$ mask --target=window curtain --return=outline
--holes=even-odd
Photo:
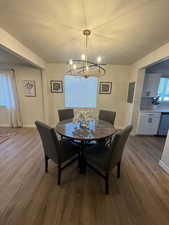
[[[9,115],[9,120],[11,128],[12,127],[22,127],[22,122],[20,110],[18,95],[17,90],[15,75],[14,71],[0,71],[0,105],[6,107],[8,111]]]

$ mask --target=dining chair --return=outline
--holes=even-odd
[[[99,120],[103,120],[109,122],[113,125],[114,125],[115,120],[116,116],[116,112],[103,110],[100,110],[99,113]]]
[[[105,180],[105,193],[108,194],[109,192],[109,176],[112,169],[116,166],[117,166],[117,178],[120,178],[120,172],[122,157],[125,145],[132,128],[131,124],[129,126],[113,135],[112,139],[110,143],[106,145],[103,143],[99,143],[88,148],[86,151],[87,166],[94,170],[99,175]]]
[[[59,121],[70,119],[72,119],[74,117],[74,113],[73,109],[62,109],[58,110]]]
[[[58,165],[58,185],[60,185],[61,179],[61,173],[63,169],[64,169],[78,159],[79,155],[79,147],[73,143],[67,140],[64,140],[58,141],[57,136],[55,132],[54,128],[52,128],[42,122],[38,121],[35,122],[35,123],[40,135],[43,147],[45,159],[45,172],[48,172],[48,160],[50,159]],[[62,165],[65,161],[66,163],[63,167]]]

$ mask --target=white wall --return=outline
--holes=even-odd
[[[140,69],[156,61],[161,59],[160,56],[163,57],[169,55],[169,44],[168,44],[151,53],[131,66],[111,65],[107,65],[106,69],[108,73],[100,80],[112,81],[112,95],[98,95],[98,101],[97,110],[102,108],[111,110],[115,110],[117,113],[116,127],[123,127],[127,124],[132,122],[135,127],[138,117],[138,113],[140,101],[141,92],[144,78],[144,70],[140,71]],[[31,126],[36,119],[43,119],[43,102],[46,98],[45,111],[48,107],[48,115],[46,115],[50,124],[53,125],[57,123],[57,108],[64,108],[64,94],[51,94],[50,89],[49,80],[62,80],[66,69],[64,64],[58,64],[54,63],[52,64],[47,64],[45,74],[43,78],[45,77],[46,81],[43,79],[43,86],[41,83],[41,75],[39,70],[30,67],[26,67],[20,66],[15,67],[19,94],[21,103],[21,108],[23,120],[25,126]],[[35,79],[37,83],[37,98],[32,98],[24,97],[23,94],[22,79]],[[136,81],[136,87],[134,99],[134,104],[127,104],[126,99],[127,98],[128,84],[131,81]],[[47,87],[47,91],[44,95],[42,98],[42,86],[44,90],[45,85]],[[0,124],[4,123],[2,118],[5,118],[5,116],[1,116]],[[5,111],[1,107],[0,112]]]
[[[19,98],[21,113],[22,118],[24,127],[29,127],[34,126],[35,119],[36,120],[43,120],[43,107],[42,90],[41,71],[38,69],[26,66],[18,66],[13,66],[14,70],[15,69],[16,82],[17,86],[17,90]],[[23,93],[23,80],[35,80],[36,84],[36,97],[25,97]],[[9,118],[7,109],[5,107],[1,107],[0,110],[0,126],[9,126]]]
[[[160,60],[160,53],[162,57],[167,56],[167,49],[169,55],[169,44],[168,44],[150,54],[137,62],[131,66],[113,65],[106,65],[107,74],[100,80],[112,81],[112,95],[98,95],[98,101],[97,110],[102,108],[110,110],[114,110],[117,112],[116,125],[118,127],[124,127],[126,124],[131,123],[136,126],[140,101],[141,92],[144,78],[144,70],[139,70],[156,60]],[[43,111],[47,112],[45,116],[46,120],[51,125],[56,124],[58,120],[57,115],[57,108],[64,108],[64,94],[52,94],[50,91],[50,87],[49,80],[63,80],[65,71],[65,64],[59,64],[53,63],[46,65],[46,69],[43,73],[43,86],[41,83],[41,78],[40,71],[31,67],[15,66],[17,81],[19,89],[19,94],[21,102],[21,107],[23,120],[25,126],[31,126],[36,119],[43,119]],[[35,79],[37,83],[37,97],[33,98],[23,97],[22,80],[26,79]],[[127,98],[128,84],[131,81],[136,81],[136,87],[134,99],[134,104],[127,104],[126,99]],[[2,121],[5,116],[1,116],[0,122],[2,125],[4,121]],[[45,108],[43,108],[44,99],[46,99]],[[44,92],[42,98],[42,88]],[[4,109],[0,109],[0,112],[4,111]],[[44,91],[46,86],[46,92]]]
[[[17,84],[17,88],[19,96],[23,125],[27,127],[34,125],[34,120],[44,120],[44,111],[48,111],[47,119],[46,120],[51,126],[55,126],[58,121],[57,109],[64,108],[64,93],[51,93],[50,86],[50,80],[62,80],[64,83],[64,76],[66,69],[66,64],[59,64],[53,63],[51,64],[47,64],[46,70],[43,75],[43,77],[41,75],[41,70],[25,66],[14,66],[16,77]],[[115,125],[119,128],[123,128],[128,122],[128,107],[127,100],[128,86],[130,75],[130,66],[108,65],[106,67],[106,75],[99,81],[108,81],[112,82],[112,93],[107,95],[98,95],[97,102],[97,110],[102,109],[113,110],[117,112],[117,115]],[[23,93],[23,80],[30,80],[36,80],[36,87],[37,97],[25,97]],[[0,109],[0,113],[1,117],[0,122],[0,126],[5,124],[9,124],[7,118],[7,111],[4,109]],[[46,99],[45,110],[43,105],[45,99]],[[45,93],[44,88],[47,87],[47,91]],[[42,84],[42,78],[45,78]]]
[[[141,94],[145,73],[145,72],[144,68],[147,66],[164,59],[169,57],[169,43],[167,43],[156,50],[147,55],[132,65],[131,72],[131,81],[135,81],[136,83],[136,87],[134,97],[134,102],[131,106],[131,110],[130,111],[131,113],[129,117],[131,118],[132,123],[134,127],[134,133],[136,132],[136,128],[137,124],[139,107],[140,106]],[[169,173],[169,143],[169,135],[168,133],[167,139],[162,157],[159,164],[164,169]]]
[[[129,119],[133,125],[134,126],[133,133],[137,132],[136,131],[137,122],[138,118],[138,114],[140,105],[141,97],[141,93],[143,86],[145,72],[144,68],[154,63],[165,59],[169,57],[169,43],[167,43],[139,60],[132,65],[131,66],[131,72],[130,81],[134,82],[135,80],[136,84],[136,85],[134,97],[134,102],[129,107],[130,114],[129,115]]]
[[[112,65],[107,65],[106,68],[106,75],[102,77],[103,78],[99,81],[108,81],[112,82],[112,93],[109,95],[98,95],[97,104],[97,110],[102,109],[113,110],[117,112],[117,116],[116,121],[115,123],[116,127],[124,127],[128,121],[128,113],[127,115],[128,109],[127,98],[129,78],[130,76],[130,66]],[[52,80],[63,80],[64,82],[64,76],[66,69],[66,65],[64,64],[59,64],[54,63],[50,64],[47,64],[46,68],[46,72],[48,81],[48,102],[50,110],[49,111],[49,122],[52,126],[56,124],[58,120],[57,109],[64,108],[64,93],[52,93],[50,92],[50,88],[49,81]]]
[[[37,120],[43,120],[43,106],[42,91],[42,87],[41,72],[39,69],[35,69],[30,67],[20,66],[16,66],[18,67],[15,67],[16,74],[17,90],[19,95],[19,99],[21,112],[23,123],[24,126],[33,126],[36,119]],[[23,80],[35,80],[36,86],[36,97],[25,97],[23,91]]]

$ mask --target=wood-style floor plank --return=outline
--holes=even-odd
[[[57,165],[49,161],[49,173],[45,175],[44,170],[43,152],[39,137],[35,129],[30,128],[13,129],[17,133],[8,140],[0,145],[0,225],[98,225],[169,225],[169,175],[162,171],[158,164],[164,144],[164,138],[156,137],[130,137],[126,147],[122,165],[122,172],[120,180],[116,178],[116,171],[113,171],[110,183],[110,195],[106,196],[104,193],[104,183],[102,179],[89,169],[86,175],[80,175],[76,163],[71,167],[63,171],[62,182],[61,186],[57,186]]]

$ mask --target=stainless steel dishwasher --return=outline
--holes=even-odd
[[[163,112],[162,111],[161,116],[159,127],[158,135],[164,136],[168,134],[167,133],[169,129],[169,112]]]

